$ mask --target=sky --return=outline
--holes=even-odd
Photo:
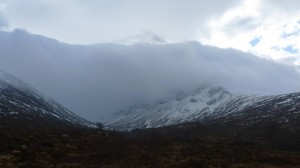
[[[252,53],[261,57],[273,60],[298,67],[300,66],[299,52],[300,44],[300,5],[298,0],[211,0],[145,0],[141,1],[137,0],[90,0],[86,1],[78,0],[62,0],[58,1],[46,0],[0,0],[0,28],[7,30],[12,30],[16,28],[23,28],[30,32],[43,35],[57,39],[61,41],[73,44],[83,44],[106,43],[132,36],[144,31],[152,31],[167,42],[178,42],[195,40],[204,44],[225,48],[229,47]]]

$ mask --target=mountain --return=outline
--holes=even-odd
[[[234,121],[241,125],[251,125],[267,123],[285,123],[300,122],[300,92],[297,93],[283,94],[281,95],[265,96],[250,98],[245,97],[240,99],[235,99],[226,105],[230,108],[225,108],[223,114],[217,113],[216,114],[217,117],[213,116],[213,117],[225,122],[230,122]],[[234,108],[238,108],[237,110],[233,110]],[[213,118],[208,118],[209,121]]]
[[[288,122],[291,120],[300,119],[300,93],[270,96],[260,96],[237,93],[232,93],[221,87],[209,87],[202,87],[190,93],[180,92],[167,99],[151,103],[141,103],[116,113],[113,118],[113,119],[106,123],[108,128],[119,130],[130,130],[140,128],[153,128],[192,122],[203,122],[207,123],[214,122],[227,122],[235,120],[244,125],[250,125],[256,123],[271,121],[280,123],[284,122]]]
[[[94,124],[78,116],[67,109],[58,103],[51,99],[44,96],[36,90],[29,85],[10,74],[4,71],[0,70],[0,116],[1,120],[17,119],[24,120],[32,120],[51,121],[55,123],[62,123],[92,127],[94,126]]]
[[[134,36],[130,36],[126,38],[119,40],[113,42],[116,44],[132,45],[137,44],[165,44],[166,42],[165,40],[161,38],[157,35],[151,31],[144,31],[139,34]]]

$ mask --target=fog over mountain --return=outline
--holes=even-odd
[[[263,95],[285,93],[300,91],[300,74],[291,67],[283,65],[232,49],[219,49],[215,47],[204,46],[196,42],[190,42],[170,44],[146,44],[148,43],[130,45],[114,44],[80,45],[72,45],[64,43],[38,35],[31,34],[23,30],[17,29],[11,32],[0,31],[0,68],[20,78],[81,116],[94,121],[103,120],[112,113],[128,106],[140,100],[150,100],[163,97],[169,93],[180,90],[192,90],[204,84],[220,86],[224,87],[231,91],[246,92]]]
[[[170,42],[197,41],[203,44],[225,48],[231,47],[246,52],[250,52],[264,58],[273,60],[290,65],[300,67],[300,61],[299,57],[300,49],[300,8],[298,0],[228,0],[224,1],[218,0],[191,0],[187,1],[177,0],[151,0],[147,1],[115,0],[106,1],[102,0],[77,1],[71,0],[56,1],[50,0],[24,0],[20,1],[14,0],[0,0],[0,29],[9,30],[13,30],[17,28],[24,28],[32,32],[54,38],[67,43],[76,44],[85,44],[104,43],[113,41],[136,34],[136,32],[147,30],[151,30],[163,39]]]

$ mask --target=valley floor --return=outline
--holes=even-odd
[[[73,128],[39,127],[28,128],[26,127],[7,127],[4,125],[0,125],[0,167],[7,168],[39,168],[43,167],[74,168],[94,168],[105,167],[109,168],[126,167],[151,167],[155,168],[164,167],[174,168],[179,167],[216,168],[250,168],[254,167],[275,168],[285,168],[300,167],[300,152],[265,148],[259,145],[260,142],[252,142],[234,141],[231,139],[212,136],[208,136],[200,138],[184,139],[177,139],[162,136],[156,132],[151,131],[146,133],[124,133],[112,132],[94,129]]]

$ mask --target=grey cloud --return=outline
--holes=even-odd
[[[3,12],[0,11],[0,30],[3,30],[8,28],[8,21],[6,17]]]
[[[234,36],[237,32],[244,31],[252,31],[259,26],[261,21],[257,18],[249,16],[244,17],[240,16],[237,16],[237,17],[230,21],[228,24],[224,25],[224,33],[225,31],[228,36]]]
[[[203,84],[220,85],[231,90],[263,94],[269,94],[293,92],[300,90],[299,84],[300,80],[299,74],[291,68],[255,57],[232,49],[225,50],[201,45],[195,42],[163,45],[140,45],[128,46],[109,44],[87,46],[79,45],[69,45],[39,36],[29,34],[21,30],[17,30],[13,32],[0,32],[1,69],[5,70],[19,77],[47,95],[53,98],[83,117],[93,120],[100,120],[114,112],[141,99],[154,99],[162,97],[175,90],[190,90],[198,87]]]

